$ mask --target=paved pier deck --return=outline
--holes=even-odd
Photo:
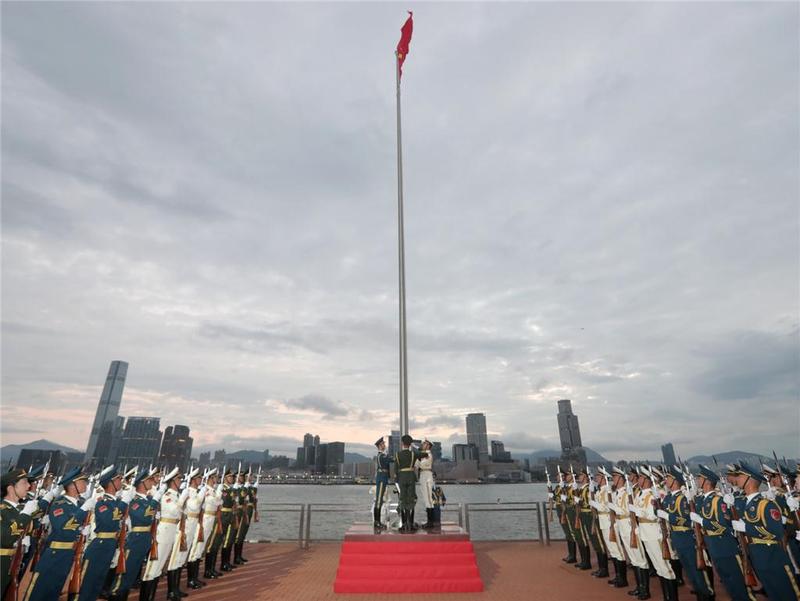
[[[554,542],[550,547],[534,542],[475,542],[474,546],[485,589],[484,593],[420,595],[381,595],[383,599],[394,597],[419,601],[486,601],[490,600],[517,601],[628,601],[627,589],[613,589],[602,579],[593,578],[588,571],[580,571],[560,561],[566,550],[564,543]],[[249,563],[198,591],[189,591],[188,601],[264,601],[269,600],[292,601],[365,601],[371,595],[334,594],[333,584],[339,560],[340,543],[313,543],[308,550],[300,550],[296,543],[246,544],[245,553]],[[661,600],[661,590],[657,578],[651,579],[651,593],[654,600]],[[680,601],[695,600],[687,585],[679,589]],[[730,601],[729,597],[718,587],[717,601]],[[164,582],[155,599],[160,601],[167,595]]]

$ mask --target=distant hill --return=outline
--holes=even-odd
[[[226,462],[229,466],[237,462],[241,461],[244,468],[250,463],[259,464],[263,461],[264,456],[263,451],[249,450],[241,450],[226,455]]]
[[[750,452],[738,451],[726,451],[713,456],[703,455],[699,455],[691,457],[685,460],[689,464],[695,465],[701,463],[712,468],[714,467],[714,456],[720,466],[730,463],[737,463],[743,461],[754,467],[758,468],[761,462],[773,464],[774,462],[773,458]]]
[[[371,458],[365,456],[358,453],[345,452],[344,457],[344,463],[358,463],[367,462],[371,461]]]
[[[0,450],[0,465],[15,464],[18,457],[22,449],[32,449],[54,451],[60,451],[67,453],[83,452],[76,449],[64,446],[44,439],[40,439],[29,443],[15,445],[13,444],[3,446]]]
[[[550,449],[546,449],[526,454],[522,454],[512,453],[512,458],[522,460],[529,459],[530,463],[534,464],[542,462],[547,458],[552,457],[558,457],[562,454],[560,450]],[[600,454],[588,447],[584,447],[587,457],[587,461],[591,463],[605,463],[609,461]]]

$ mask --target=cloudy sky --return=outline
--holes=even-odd
[[[403,79],[409,371],[413,434],[450,442],[462,439],[466,412],[486,411],[490,434],[518,452],[557,447],[556,399],[570,398],[581,421],[584,443],[611,458],[659,456],[659,445],[670,439],[681,455],[737,449],[800,456],[800,216],[798,208],[798,7],[797,3],[503,4],[415,5],[415,32]],[[163,425],[187,423],[199,448],[294,450],[305,431],[358,449],[398,426],[395,99],[393,53],[407,7],[396,4],[2,3],[2,443],[23,443],[40,437],[84,449],[110,360],[130,362],[121,415],[161,415]]]

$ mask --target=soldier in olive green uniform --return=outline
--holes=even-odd
[[[249,488],[246,473],[240,472],[237,476],[236,495],[238,506],[237,514],[238,518],[238,528],[236,532],[234,547],[234,565],[243,565],[247,560],[241,556],[246,535],[248,531],[251,517],[251,513],[248,506],[250,501]]]
[[[15,580],[19,567],[18,565],[14,575],[10,574],[14,557],[20,544],[20,538],[24,536],[31,522],[31,515],[38,508],[37,500],[28,500],[21,511],[17,508],[17,503],[26,498],[29,487],[26,471],[22,469],[15,469],[2,475],[2,491],[3,497],[0,509],[0,587],[4,598],[8,587],[13,577]],[[22,553],[22,548],[18,551]]]
[[[235,526],[237,526],[235,517],[237,494],[237,489],[234,489],[234,482],[235,476],[233,471],[226,469],[221,487],[222,505],[220,509],[221,513],[222,534],[221,539],[221,568],[222,572],[230,572],[235,568],[230,562],[231,552],[235,539],[236,531]]]
[[[400,496],[398,510],[402,521],[401,532],[414,532],[414,510],[416,503],[416,476],[414,470],[414,463],[419,459],[427,457],[428,453],[409,448],[414,440],[406,433],[401,440],[403,448],[395,454],[396,480],[400,490]]]
[[[591,569],[591,564],[587,565],[589,558],[588,542],[584,539],[577,506],[580,500],[580,496],[572,473],[567,473],[565,479],[566,497],[564,513],[565,513],[565,524],[569,531],[570,537],[576,545],[581,557],[581,562],[573,564],[581,569]]]

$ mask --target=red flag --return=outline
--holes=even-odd
[[[397,47],[396,53],[400,75],[402,75],[402,66],[405,59],[409,52],[409,45],[411,40],[413,28],[413,13],[409,11],[409,17],[401,29],[401,37]]]

